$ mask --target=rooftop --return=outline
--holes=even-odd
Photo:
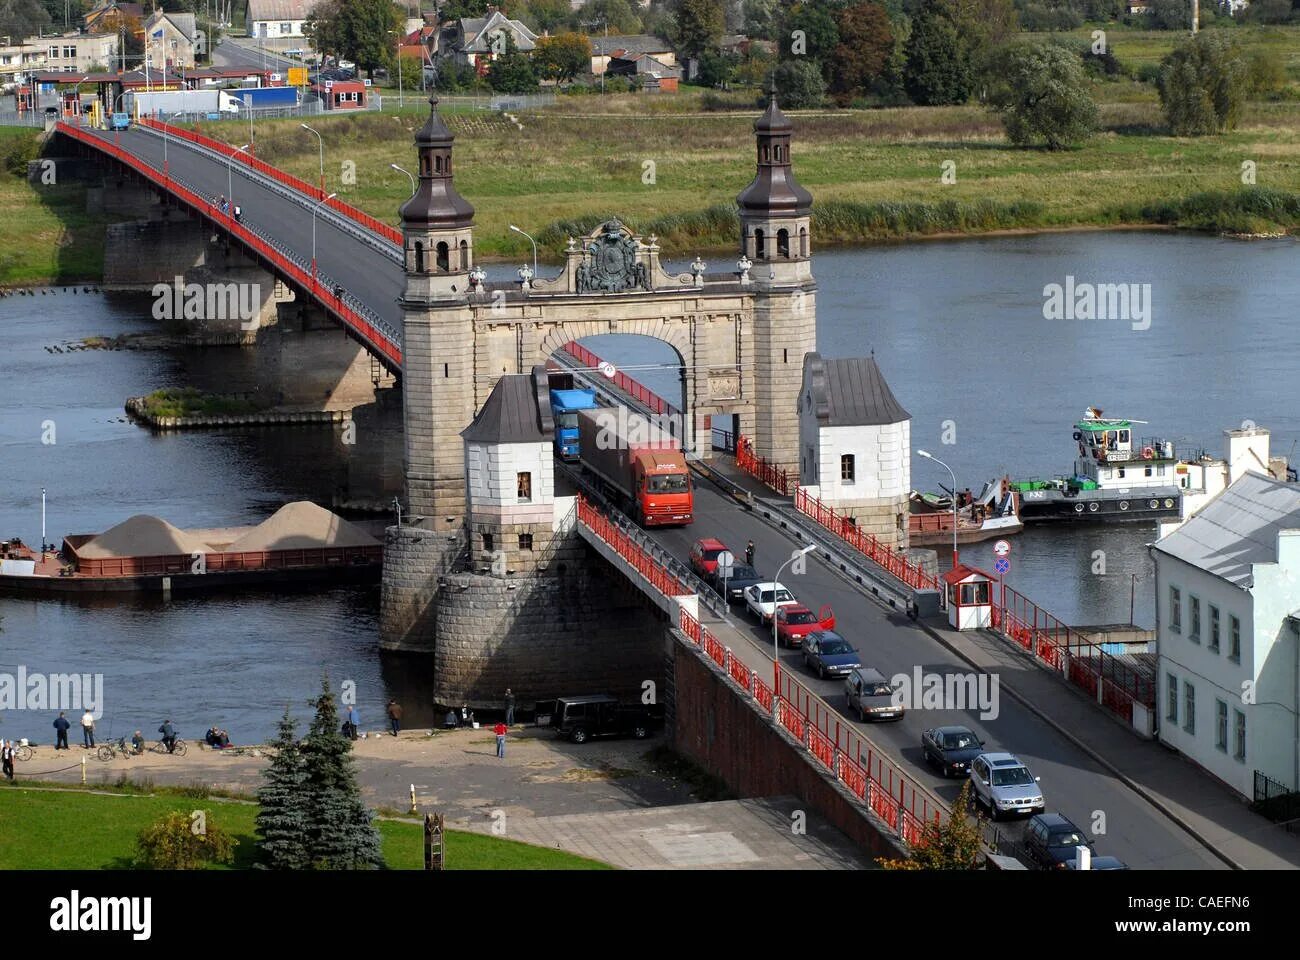
[[[1251,471],[1243,475],[1174,532],[1153,544],[1155,549],[1246,589],[1253,587],[1253,564],[1276,563],[1278,559],[1278,534],[1285,530],[1300,530],[1300,488]]]
[[[551,439],[542,428],[534,378],[526,374],[501,376],[479,413],[461,435],[464,440],[479,443],[522,443],[545,442]]]
[[[825,426],[893,424],[911,420],[910,415],[895,398],[873,357],[823,359],[819,353],[811,353],[805,358],[804,391],[800,401],[810,393],[815,414]]]

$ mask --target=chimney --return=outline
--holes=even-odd
[[[1270,443],[1268,430],[1249,423],[1239,429],[1225,431],[1228,441],[1228,484],[1233,483],[1246,472],[1253,471],[1268,474],[1270,462],[1269,453]]]

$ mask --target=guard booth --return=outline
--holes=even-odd
[[[969,630],[987,628],[992,625],[992,586],[996,579],[994,575],[973,567],[959,565],[942,576],[946,589],[949,625],[959,630]]]
[[[35,90],[31,84],[26,84],[18,87],[15,93],[16,107],[18,114],[23,114],[36,109],[37,104]]]

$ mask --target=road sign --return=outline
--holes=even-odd
[[[308,70],[304,67],[290,67],[287,72],[288,75],[287,82],[288,86],[301,87],[305,87],[308,83]]]
[[[995,560],[994,568],[997,573],[1001,575],[1004,575],[1009,572],[1010,566],[1010,562],[1008,558],[1000,557]]]
[[[729,551],[724,551],[719,553],[716,559],[718,575],[725,578],[729,578],[735,561],[734,555]]]
[[[1011,546],[1009,542],[1005,540],[999,540],[993,545],[994,553],[999,557],[1006,557],[1011,552]]]
[[[602,375],[609,379],[613,379],[616,376],[617,370],[613,364],[603,360],[599,365],[599,369]]]

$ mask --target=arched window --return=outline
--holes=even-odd
[[[421,176],[425,176],[429,175],[430,171],[429,159],[427,154],[421,154],[420,159],[420,170]]]
[[[443,166],[443,161],[441,156],[435,156],[434,161],[434,169],[435,173],[441,174]]]
[[[800,238],[800,257],[806,259],[809,257],[808,242],[808,234],[806,228],[801,227],[799,236]]]
[[[469,259],[469,247],[466,240],[462,239],[459,243],[459,269],[462,271],[468,270],[471,265]]]
[[[765,240],[764,231],[761,229],[757,229],[754,234],[755,244],[755,259],[766,259]]]
[[[424,244],[420,241],[416,241],[414,245],[415,272],[420,273],[424,272]]]
[[[769,161],[769,148],[765,145],[760,148],[760,161],[765,163]]]
[[[436,257],[437,269],[442,272],[447,272],[449,269],[449,248],[447,242],[438,242],[436,249]]]
[[[777,255],[787,259],[790,257],[789,236],[788,232],[785,228],[778,230],[777,237]]]

